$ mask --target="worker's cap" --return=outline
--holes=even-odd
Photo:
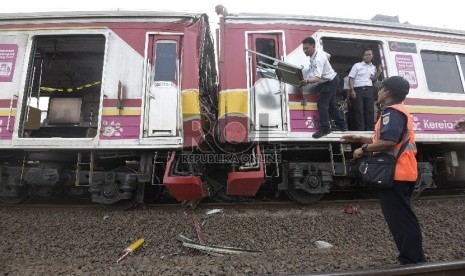
[[[400,76],[392,76],[383,81],[382,85],[384,86],[386,90],[390,91],[394,97],[399,98],[403,98],[409,93],[410,85],[408,81],[402,77]]]

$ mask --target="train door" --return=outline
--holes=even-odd
[[[361,61],[365,50],[371,50],[373,54],[373,58],[372,63],[376,68],[380,67],[384,69],[379,77],[373,81],[373,87],[363,93],[372,93],[373,101],[373,122],[367,125],[373,126],[377,119],[379,112],[379,107],[376,103],[377,93],[377,87],[381,86],[381,81],[386,77],[385,64],[383,49],[383,41],[367,39],[364,37],[335,37],[331,33],[331,37],[327,36],[320,36],[316,39],[322,44],[323,50],[331,55],[330,62],[333,68],[338,74],[341,81],[337,96],[337,102],[341,110],[345,115],[349,130],[357,130],[355,119],[356,117],[355,111],[348,106],[353,106],[355,100],[351,99],[346,99],[347,95],[347,87],[344,87],[344,81],[348,82],[348,75],[353,65]],[[365,120],[370,117],[366,115]]]
[[[106,36],[102,34],[78,33],[73,34],[52,32],[54,34],[41,34],[32,36],[27,76],[25,82],[24,94],[20,97],[21,109],[20,115],[21,119],[18,128],[18,139],[15,143],[31,143],[27,141],[19,141],[23,138],[91,138],[97,135],[97,124],[99,115],[102,75],[104,64],[106,40]],[[42,140],[39,144],[50,144],[50,140]]]
[[[147,137],[168,136],[176,136],[178,127],[179,115],[180,75],[181,35],[170,35],[156,34],[149,36],[148,58],[149,60],[147,74],[146,123]]]
[[[248,60],[250,87],[252,103],[252,114],[255,124],[255,130],[260,131],[282,131],[284,127],[285,115],[283,111],[284,87],[279,81],[273,68],[274,59],[280,59],[283,55],[283,37],[282,33],[250,33],[248,36],[248,49],[259,53],[260,55],[254,54],[250,55]]]

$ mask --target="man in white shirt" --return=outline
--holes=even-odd
[[[354,64],[349,74],[349,83],[350,89],[349,94],[353,104],[355,129],[361,131],[373,131],[374,127],[374,104],[373,85],[373,81],[377,79],[382,72],[381,65],[376,71],[376,67],[372,64],[373,52],[371,49],[365,49],[362,57],[364,61]]]
[[[311,136],[314,138],[319,138],[325,136],[331,132],[330,120],[329,115],[334,119],[336,126],[333,130],[338,131],[343,131],[347,130],[347,127],[343,117],[336,105],[335,99],[336,95],[336,91],[339,86],[339,78],[331,66],[325,52],[320,50],[315,49],[315,40],[311,37],[307,37],[302,41],[304,54],[310,57],[310,61],[309,76],[300,82],[301,86],[308,84],[317,84],[315,89],[318,93],[317,107],[318,109],[320,124],[320,129]]]

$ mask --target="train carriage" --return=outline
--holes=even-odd
[[[465,157],[463,152],[465,136],[454,128],[457,121],[465,116],[464,70],[465,58],[465,32],[423,27],[397,23],[302,16],[259,14],[223,14],[220,20],[219,37],[219,102],[220,141],[227,144],[259,144],[263,155],[271,157],[279,154],[279,158],[264,158],[265,179],[297,201],[307,203],[316,201],[331,190],[349,189],[359,185],[360,181],[355,177],[358,173],[356,165],[351,159],[350,147],[338,143],[342,135],[355,133],[370,136],[373,132],[334,132],[319,139],[312,138],[319,121],[316,105],[317,96],[310,87],[299,88],[295,84],[301,71],[305,76],[309,66],[309,59],[303,54],[301,41],[308,36],[314,37],[317,42],[316,47],[330,54],[330,63],[342,79],[347,68],[360,61],[364,48],[372,49],[374,54],[374,64],[382,64],[383,72],[379,81],[390,76],[401,75],[410,82],[410,92],[405,102],[415,124],[420,176],[416,187],[417,193],[425,188],[434,186],[434,178],[444,185],[460,184],[465,178],[463,171]],[[255,173],[244,166],[244,173]]]
[[[309,35],[317,40],[317,48],[331,54],[330,62],[341,78],[347,68],[360,60],[364,48],[371,48],[374,54],[374,63],[382,65],[383,71],[380,80],[399,74],[410,82],[410,92],[405,103],[415,122],[419,176],[416,187],[416,194],[429,187],[462,185],[465,178],[465,135],[454,128],[457,121],[465,117],[465,32],[414,26],[407,24],[329,18],[259,14],[223,14],[220,18],[215,51],[207,16],[200,13],[118,12],[23,14],[0,15],[0,200],[11,203],[20,202],[32,195],[42,197],[69,195],[78,196],[90,194],[92,201],[109,205],[128,207],[138,202],[152,201],[165,194],[179,201],[197,201],[207,197],[224,201],[241,200],[261,194],[267,197],[285,193],[293,200],[303,203],[312,203],[334,190],[357,190],[362,188],[357,165],[352,159],[350,146],[341,144],[339,139],[345,134],[372,135],[371,131],[336,131],[319,139],[311,138],[319,123],[316,105],[317,96],[311,87],[298,87],[296,83],[308,70],[309,62],[302,50],[301,40]]]
[[[134,201],[137,194],[141,202],[144,190],[157,191],[162,184],[168,158],[174,149],[194,147],[202,141],[201,112],[199,101],[199,87],[216,83],[213,46],[207,16],[201,13],[115,12],[8,14],[0,15],[0,125],[1,171],[0,197],[6,202],[18,202],[30,195],[50,196],[58,191],[77,196],[90,192],[93,201],[108,204]]]

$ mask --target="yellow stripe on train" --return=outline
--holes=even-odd
[[[6,117],[10,116],[12,117],[16,116],[16,109],[12,109],[11,111],[11,113],[9,108],[3,108],[5,109],[0,109],[0,116],[2,117]]]
[[[247,116],[248,114],[248,97],[247,90],[229,90],[227,91],[221,91],[219,97],[219,109],[218,113],[219,117],[221,117],[229,113],[241,114]]]
[[[293,111],[296,110],[301,110],[312,111],[317,110],[317,105],[316,103],[306,102],[303,106],[301,102],[292,102],[290,103],[289,104],[289,110]]]
[[[412,113],[434,114],[439,114],[460,115],[464,115],[465,113],[465,108],[461,107],[449,107],[429,106],[423,106],[407,105],[406,107],[409,112]]]
[[[197,90],[186,90],[182,92],[181,100],[182,106],[182,111],[183,119],[188,119],[192,117],[199,117],[200,115],[199,93],[199,91]]]
[[[141,114],[141,109],[139,108],[125,108],[121,110],[116,108],[117,107],[104,107],[103,110],[102,114],[105,116],[140,116]]]

